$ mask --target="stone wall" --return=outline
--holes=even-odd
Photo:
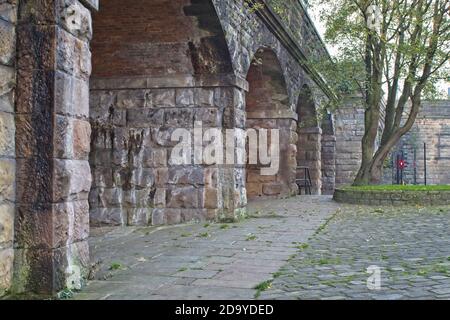
[[[337,109],[335,113],[336,139],[336,187],[338,187],[352,183],[356,175],[360,165],[362,156],[361,145],[362,138],[364,134],[364,109],[362,108],[361,97],[352,97],[345,100],[342,106]]]
[[[88,206],[88,194],[91,184],[91,177],[88,159],[90,148],[89,99],[89,79],[91,71],[91,56],[89,46],[92,30],[90,11],[84,5],[93,4],[93,0],[80,2],[76,0],[46,1],[22,0],[20,4],[17,43],[17,62],[18,68],[16,113],[17,207],[15,221],[15,232],[14,293],[28,292],[53,294],[64,288],[80,288],[87,273],[89,262],[89,251],[87,239],[89,233]]]
[[[336,189],[334,196],[334,200],[340,203],[344,203],[364,205],[381,206],[395,206],[410,205],[431,206],[450,205],[450,191],[365,191],[343,188],[345,189]]]
[[[336,181],[336,139],[335,132],[333,114],[329,114],[323,119],[322,124],[321,157],[322,183],[322,195],[331,195],[334,193]]]
[[[407,184],[424,184],[424,142],[427,146],[427,184],[450,184],[450,100],[441,100],[439,101],[423,101],[422,108],[419,113],[416,122],[410,132],[403,137],[392,153],[388,163],[387,161],[384,177],[384,183],[390,184],[397,182],[396,178],[397,174],[396,165],[398,155],[406,161],[407,165],[403,175],[403,181]],[[416,156],[416,161],[414,158],[414,153]]]
[[[281,67],[286,92],[285,105],[290,112],[287,118],[274,117],[277,127],[282,126],[288,143],[287,161],[293,166],[296,136],[293,123],[302,87],[309,85],[314,102],[332,97],[327,86],[306,62],[312,55],[327,55],[326,50],[301,3],[295,0],[288,1],[290,17],[282,20],[268,5],[254,14],[245,8],[242,0],[226,1],[216,0],[133,1],[125,6],[118,0],[103,1],[104,20],[92,24],[91,13],[98,9],[98,0],[2,0],[0,4],[0,122],[0,160],[2,173],[0,181],[0,262],[0,291],[11,283],[12,239],[12,216],[15,202],[14,272],[13,291],[53,294],[64,288],[80,288],[86,275],[89,259],[87,239],[89,228],[89,201],[94,223],[112,222],[117,225],[166,224],[198,219],[237,219],[247,204],[245,166],[175,165],[169,161],[173,145],[169,135],[174,127],[193,129],[197,120],[203,121],[207,127],[238,130],[238,140],[244,140],[243,130],[246,126],[245,95],[249,88],[245,79],[255,54],[262,48],[273,51]],[[320,179],[320,134],[306,138],[314,143],[315,179]],[[19,2],[20,6],[16,39],[14,31],[16,6]],[[92,43],[94,54],[91,60],[90,44],[93,32],[99,36]],[[12,94],[16,77],[15,108]],[[235,150],[235,157],[243,156],[241,151]],[[17,64],[17,77],[14,68],[14,59]],[[294,172],[285,181],[295,178]],[[17,51],[13,46],[17,38]],[[319,180],[316,187],[320,191]]]
[[[15,97],[14,90],[16,81],[15,60],[17,10],[18,0],[1,0],[0,3],[0,297],[10,288],[12,279],[14,222],[15,208],[15,133],[14,104]]]

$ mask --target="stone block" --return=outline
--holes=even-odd
[[[200,108],[195,111],[195,116],[194,120],[196,121],[200,121],[204,127],[221,127],[222,125],[222,115],[221,111],[215,108]]]
[[[165,209],[166,223],[170,225],[179,224],[182,222],[181,215],[181,210],[179,209]]]
[[[188,88],[186,89],[177,89],[176,92],[176,106],[179,107],[190,107],[194,106],[195,101],[194,100],[194,89]]]
[[[0,156],[13,157],[15,156],[15,122],[14,115],[9,113],[3,112],[0,111]]]
[[[124,226],[127,221],[126,212],[121,208],[96,208],[90,210],[90,225],[98,227],[101,226]]]
[[[8,247],[12,246],[14,230],[14,211],[15,209],[13,205],[8,203],[2,203],[0,206],[0,250],[4,249]]]
[[[122,90],[117,92],[117,96],[116,105],[118,108],[122,108],[135,109],[141,110],[147,106],[146,91],[142,90]]]
[[[11,247],[7,249],[0,249],[0,297],[8,290],[9,290],[12,284],[13,271],[13,267],[14,251]]]
[[[89,156],[90,148],[91,127],[88,121],[73,119],[62,116],[55,116],[54,153],[55,158],[67,159],[82,160],[87,160]]]
[[[15,239],[17,244],[20,248],[58,248],[66,246],[69,243],[86,240],[89,234],[89,206],[87,201],[81,201],[77,202],[72,202],[49,205],[42,205],[38,208],[28,205],[21,205],[18,207],[15,227],[17,231]]]
[[[198,106],[203,107],[214,106],[214,89],[196,88],[195,91],[195,104]]]
[[[142,128],[147,128],[161,126],[164,124],[164,111],[157,109],[137,109],[133,108],[127,110],[127,124],[129,127]]]
[[[162,167],[166,167],[168,159],[167,158],[167,150],[162,148],[157,149],[153,148],[148,148],[144,150],[143,155],[143,160],[142,165],[145,167],[155,168]]]
[[[4,200],[13,202],[15,201],[16,169],[15,161],[7,159],[0,159],[0,202],[1,204]],[[32,190],[34,189],[29,189]]]
[[[198,190],[194,187],[188,186],[190,187],[174,187],[168,191],[167,202],[167,208],[199,208],[199,195]]]
[[[189,128],[193,127],[194,121],[194,110],[187,108],[176,108],[174,109],[167,109],[164,113],[164,124],[171,127],[178,128]]]
[[[8,65],[12,65],[14,61],[16,49],[16,34],[14,25],[0,18],[0,64]],[[0,4],[0,6],[4,7],[4,4]],[[4,9],[0,7],[0,10]]]
[[[219,199],[218,194],[219,196],[219,191],[217,188],[205,187],[203,190],[203,201],[202,206],[203,208],[212,209],[217,209],[219,205]]]
[[[273,184],[264,184],[262,189],[264,194],[268,196],[273,196],[280,195],[282,191],[282,185],[277,183]]]
[[[148,208],[129,208],[131,209],[127,209],[127,214],[128,220],[127,225],[130,226],[146,226],[150,223],[152,213],[152,209]]]
[[[14,112],[14,98],[15,76],[15,71],[13,68],[1,65],[0,66],[0,111],[9,112],[11,113]]]
[[[88,161],[74,160],[59,160],[54,160],[53,181],[53,198],[54,202],[77,200],[87,200],[91,185],[92,180]]]
[[[18,1],[16,0],[4,0],[0,2],[0,19],[7,21],[13,24],[17,23],[17,11]]]
[[[167,219],[165,213],[165,209],[154,209],[152,213],[152,220],[151,218],[152,225],[158,226],[159,225],[164,225],[167,223]]]
[[[156,89],[158,90],[154,90],[150,93],[152,97],[152,102],[153,100],[152,106],[155,108],[163,108],[174,107],[176,106],[175,99],[175,89]]]
[[[162,188],[157,188],[155,192],[154,199],[154,206],[157,208],[162,208],[166,207],[166,189]]]
[[[168,184],[184,184],[197,185],[204,184],[204,169],[201,167],[169,167],[168,172],[169,176],[168,177]]]
[[[156,179],[155,183],[157,187],[163,187],[168,183],[169,177],[169,173],[168,168],[160,168],[156,170]]]

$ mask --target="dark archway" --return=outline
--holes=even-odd
[[[258,129],[279,129],[279,142],[269,135],[270,144],[275,142],[279,143],[279,154],[273,155],[279,157],[279,167],[276,173],[268,175],[261,174],[261,168],[268,166],[262,164],[259,159],[258,164],[248,164],[246,170],[246,182],[247,196],[249,200],[271,197],[288,196],[296,192],[295,179],[295,151],[296,136],[291,130],[295,129],[295,115],[289,107],[289,98],[284,77],[280,63],[275,53],[269,49],[259,49],[256,54],[247,75],[247,80],[249,84],[249,91],[246,97],[246,108],[247,116],[246,127],[249,138],[250,136],[249,129],[254,129],[259,133]],[[258,142],[262,143],[259,135]],[[259,143],[258,150],[262,147]]]

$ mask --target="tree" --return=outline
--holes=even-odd
[[[376,184],[380,182],[384,162],[392,149],[405,134],[412,128],[420,108],[423,97],[433,92],[437,81],[441,79],[449,79],[449,61],[450,35],[449,16],[450,0],[316,0],[315,4],[323,7],[321,16],[327,25],[325,40],[337,47],[339,52],[333,63],[322,63],[322,68],[318,67],[333,87],[342,94],[358,90],[363,98],[365,110],[365,131],[362,141],[362,163],[354,183],[355,185]],[[384,128],[379,146],[376,147],[380,120],[383,121],[381,109],[383,98],[386,102],[385,107]]]

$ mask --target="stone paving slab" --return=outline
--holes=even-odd
[[[249,208],[250,218],[235,224],[200,224],[153,228],[93,229],[90,242],[92,259],[94,262],[91,274],[92,279],[84,290],[74,296],[75,299],[231,299],[251,299],[255,297],[257,285],[270,278],[299,250],[299,246],[307,241],[319,227],[335,214],[339,206],[326,196],[300,196],[295,198],[280,200],[261,201],[250,204]]]
[[[450,207],[405,207],[399,208],[344,205],[338,213],[309,241],[307,246],[281,269],[276,278],[260,296],[261,299],[373,299],[377,300],[424,299],[450,299]],[[377,290],[369,290],[367,284],[370,275],[367,271],[368,266],[378,266],[381,272],[381,287]]]

